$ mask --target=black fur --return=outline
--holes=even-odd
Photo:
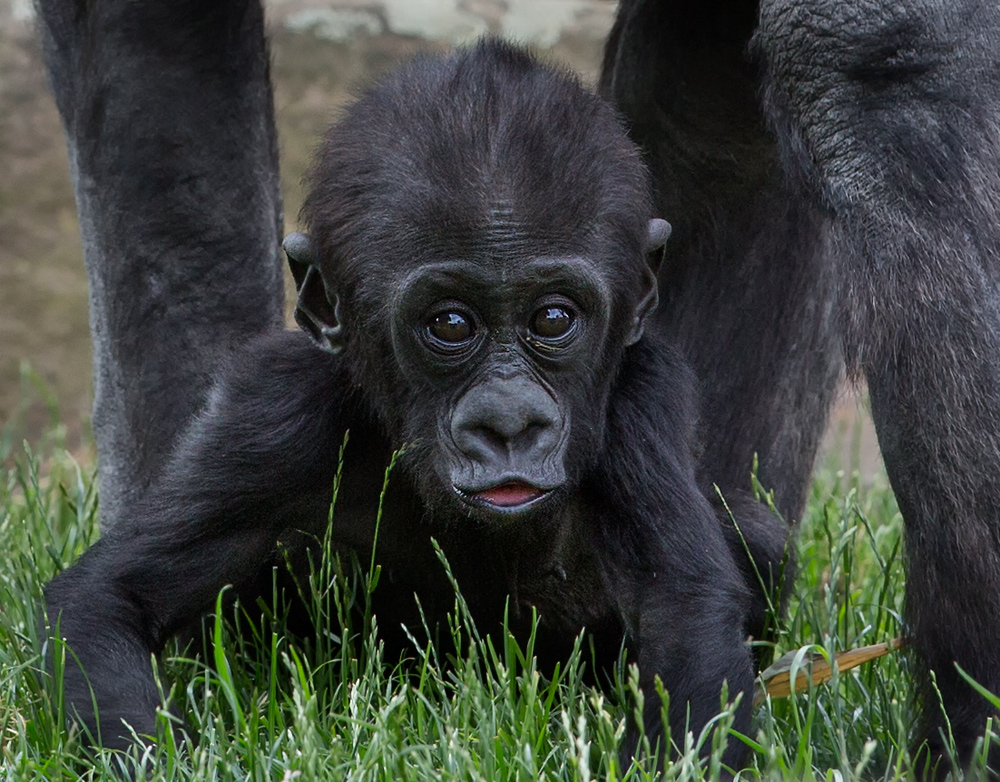
[[[661,318],[702,381],[702,418],[707,437],[699,474],[728,490],[746,486],[746,465],[752,452],[760,455],[760,476],[788,518],[800,513],[817,444],[842,366],[866,377],[883,456],[906,523],[908,566],[907,616],[918,652],[937,680],[958,748],[966,758],[994,710],[958,678],[956,662],[994,693],[1000,691],[1000,389],[1000,235],[1000,8],[982,0],[787,0],[687,2],[623,0],[606,50],[601,89],[627,114],[633,138],[647,149],[657,188],[657,209],[675,223],[662,286]],[[935,756],[941,754],[945,723],[936,694],[927,687],[922,734]]]
[[[243,592],[271,565],[277,541],[323,530],[342,434],[352,432],[333,530],[335,547],[365,554],[371,549],[383,472],[392,450],[407,446],[386,498],[376,553],[384,574],[374,599],[381,626],[394,632],[401,621],[417,627],[414,591],[433,624],[453,605],[453,594],[429,542],[438,539],[482,631],[499,631],[508,599],[516,632],[527,632],[533,607],[541,621],[536,651],[545,663],[564,656],[585,626],[609,663],[625,638],[648,694],[647,733],[654,742],[662,727],[652,679],[659,675],[671,695],[670,720],[674,735],[700,730],[717,713],[724,681],[731,696],[742,693],[736,728],[747,731],[754,669],[746,638],[763,627],[765,598],[740,541],[727,541],[728,515],[716,510],[696,480],[695,386],[688,366],[658,333],[643,334],[653,307],[666,224],[652,219],[647,170],[611,107],[564,72],[540,64],[524,52],[494,40],[450,57],[418,59],[364,95],[330,131],[318,156],[304,210],[320,275],[301,274],[300,308],[315,340],[338,355],[321,353],[303,333],[278,334],[256,340],[227,360],[204,409],[191,423],[153,485],[79,562],[48,585],[47,608],[87,674],[70,664],[65,683],[68,702],[105,745],[123,745],[122,717],[141,733],[151,733],[157,696],[148,662],[168,638],[212,604],[219,589],[230,582]],[[788,529],[759,505],[734,504],[760,571],[769,576],[781,567]],[[435,326],[441,320],[471,325],[457,340]],[[729,741],[725,761],[738,766],[744,745]],[[88,681],[96,697],[101,722],[93,719]]]
[[[661,307],[645,327],[652,333],[622,355],[594,355],[595,367],[619,367],[621,373],[570,386],[566,399],[585,388],[599,463],[572,449],[570,483],[618,500],[589,537],[577,532],[564,556],[585,562],[593,539],[604,554],[601,585],[575,591],[554,613],[572,626],[612,572],[634,578],[668,549],[657,542],[670,527],[677,509],[690,507],[716,544],[703,564],[726,575],[692,614],[714,628],[714,678],[747,662],[732,637],[735,610],[752,626],[762,621],[762,597],[750,604],[731,531],[710,528],[706,500],[717,482],[740,516],[746,513],[749,469],[754,453],[784,515],[798,517],[830,402],[845,367],[867,377],[883,455],[907,525],[909,621],[922,659],[934,670],[959,748],[968,753],[992,711],[955,673],[954,660],[992,691],[1000,691],[1000,483],[1000,402],[998,257],[1000,10],[983,0],[709,0],[623,0],[606,50],[601,89],[624,112],[654,174],[656,210],[676,226],[660,274]],[[325,359],[296,337],[277,337],[234,360],[207,412],[188,430],[152,496],[137,504],[208,387],[207,375],[226,346],[277,321],[280,309],[275,260],[280,211],[260,10],[256,2],[93,3],[40,0],[41,20],[56,94],[67,128],[91,280],[98,397],[95,416],[102,466],[102,512],[112,533],[49,589],[87,663],[93,665],[106,714],[127,715],[148,729],[151,700],[145,657],[185,615],[197,611],[236,566],[263,558],[298,501],[320,506],[333,446],[345,424],[372,433],[354,460],[365,467],[383,463],[405,426],[416,422],[413,387],[388,372],[396,347],[359,354],[355,335],[384,336],[389,298],[363,300],[378,287],[341,290],[348,328],[343,358]],[[398,198],[457,193],[480,205],[465,178],[495,141],[481,136],[459,147],[433,146],[438,119],[422,81],[396,101],[408,118],[389,139],[379,125],[356,120],[388,149],[408,148],[429,163],[430,181],[411,165],[393,172],[354,170],[350,181],[396,185],[343,227],[316,225],[323,259],[336,257],[329,238],[364,230],[357,251],[384,237],[379,263],[446,246],[451,224],[428,218],[455,213],[446,203],[425,214],[398,211]],[[541,238],[572,252],[583,237],[571,216],[601,194],[575,186],[593,173],[569,144],[557,149],[576,170],[519,165],[515,200],[555,219]],[[657,651],[679,642],[669,623],[685,617],[684,581],[672,580],[667,598],[625,590],[633,608],[654,617],[655,639],[616,608],[648,671],[665,664]],[[416,482],[435,522],[448,518],[450,497],[432,495],[427,443],[411,450],[408,486],[396,486],[401,524]],[[667,666],[675,691],[696,692],[694,711],[708,708],[718,681],[694,677],[676,657]],[[784,530],[751,513],[751,548],[775,553]],[[452,115],[457,133],[477,110],[494,130],[506,117],[477,98]],[[635,260],[641,205],[618,226],[620,250]],[[943,718],[931,694],[922,735],[940,752]],[[371,504],[379,481],[358,474],[342,499]],[[616,289],[615,327],[626,328],[621,306],[642,293],[639,280]],[[558,78],[538,71],[524,101],[545,101]],[[570,110],[568,126],[551,118],[539,137],[586,133]],[[630,435],[642,453],[598,467]],[[496,597],[474,571],[461,576],[487,605]],[[128,618],[148,603],[164,622],[151,627]],[[349,260],[323,267],[332,284],[353,274]],[[434,80],[437,66],[424,62],[398,78]],[[344,544],[364,546],[371,531],[357,520]],[[685,369],[664,342],[679,350],[698,378],[693,392]],[[431,559],[407,573],[418,582],[437,566]],[[258,519],[251,535],[231,531],[241,518]],[[154,575],[149,592],[135,586],[143,566]],[[502,95],[532,120],[540,119],[515,95]],[[362,204],[324,196],[329,211]],[[536,387],[526,397],[543,412],[549,404]],[[543,429],[566,424],[559,414],[546,415]],[[70,698],[89,703],[71,675]],[[388,594],[383,613],[407,603]],[[211,556],[231,544],[231,560]],[[191,550],[185,528],[204,546]],[[589,512],[606,506],[587,495]],[[225,445],[227,463],[210,457]]]
[[[38,0],[39,24],[52,85],[66,130],[89,281],[95,388],[94,429],[100,455],[101,528],[115,527],[153,480],[194,411],[202,405],[220,355],[253,335],[279,327],[283,317],[282,259],[279,248],[283,218],[262,11],[258,3],[238,0],[141,3]]]

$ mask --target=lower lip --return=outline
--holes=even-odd
[[[547,492],[532,486],[521,483],[508,483],[480,492],[471,495],[472,499],[493,507],[504,509],[511,509],[524,506],[544,496]]]

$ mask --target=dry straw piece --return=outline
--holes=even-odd
[[[798,649],[785,654],[760,674],[754,697],[754,705],[759,706],[767,696],[774,698],[787,697],[793,692],[802,692],[812,686],[824,683],[833,677],[833,666],[821,652]],[[837,669],[841,673],[897,650],[905,644],[904,639],[898,638],[891,641],[837,653],[834,658]],[[798,659],[794,686],[791,677],[796,658]]]

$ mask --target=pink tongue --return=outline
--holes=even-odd
[[[521,505],[540,496],[543,492],[536,488],[523,483],[515,483],[502,484],[496,487],[476,494],[476,498],[498,507],[509,507]]]

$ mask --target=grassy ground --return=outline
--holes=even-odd
[[[647,760],[621,769],[615,750],[628,721],[635,719],[633,672],[625,669],[603,693],[581,683],[582,654],[574,657],[550,680],[535,670],[530,651],[510,642],[500,650],[480,641],[458,598],[449,648],[417,648],[405,669],[383,658],[372,625],[350,627],[344,611],[324,608],[364,601],[373,579],[366,565],[359,569],[318,562],[305,588],[318,620],[314,638],[290,638],[280,614],[264,616],[255,605],[231,621],[210,620],[200,656],[174,646],[160,663],[163,687],[186,724],[148,752],[147,775],[157,779],[389,779],[637,779],[653,778]],[[64,730],[63,703],[40,684],[36,628],[42,584],[77,557],[97,535],[95,492],[89,465],[79,466],[58,444],[58,433],[16,457],[16,466],[0,478],[0,780],[106,779],[127,760],[110,752],[86,758],[74,733]],[[798,539],[800,573],[777,643],[779,653],[812,644],[825,653],[888,640],[899,635],[903,580],[900,518],[885,482],[860,490],[840,472],[819,472]],[[758,709],[753,734],[743,738],[752,748],[753,767],[742,778],[847,780],[908,778],[913,770],[908,739],[913,725],[907,656],[896,653],[792,699],[768,702]],[[698,760],[699,737],[674,736],[682,758],[667,769],[664,779],[692,779],[718,776],[718,759]],[[0,439],[0,449],[13,449],[11,437]]]

